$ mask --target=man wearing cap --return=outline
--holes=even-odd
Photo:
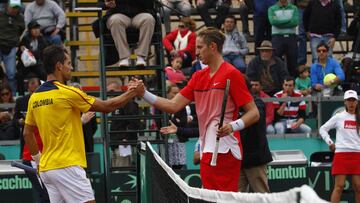
[[[360,117],[358,99],[357,91],[351,90],[345,91],[344,97],[345,111],[336,114],[322,126],[320,128],[319,132],[324,141],[328,144],[330,151],[335,152],[332,167],[332,174],[335,179],[334,187],[331,197],[331,202],[339,202],[343,191],[347,175],[352,175],[352,184],[355,197],[355,202],[359,202],[360,196],[360,137],[359,135]],[[336,142],[335,144],[328,133],[330,129],[336,129]]]
[[[17,64],[17,83],[18,91],[20,95],[24,95],[25,89],[24,80],[30,73],[34,74],[39,78],[45,82],[47,76],[45,71],[42,65],[42,60],[41,58],[42,52],[49,44],[47,40],[42,35],[40,29],[40,25],[35,21],[33,21],[28,24],[26,33],[22,39],[21,39],[18,51],[18,57],[20,58],[24,50],[29,50],[34,56],[36,60],[36,64],[31,66],[25,67],[22,61],[23,60],[19,60]]]
[[[274,48],[272,47],[272,43],[266,40],[261,43],[261,46],[257,48],[260,52],[259,56],[255,56],[249,63],[246,71],[246,75],[250,78],[259,78],[262,84],[264,92],[269,95],[273,95],[278,91],[282,90],[282,84],[285,78],[285,77],[289,75],[284,63],[279,57],[273,55]]]
[[[297,60],[298,50],[296,29],[299,23],[299,15],[297,7],[286,0],[279,0],[278,3],[272,6],[268,10],[268,15],[269,21],[272,26],[272,42],[275,48],[275,55],[281,58],[285,55],[287,64],[287,68],[290,74],[294,77],[298,74],[296,70],[297,66]]]
[[[0,36],[0,63],[3,62],[5,66],[7,79],[8,84],[15,95],[16,91],[16,82],[15,78],[16,68],[16,49],[19,43],[20,37],[22,33],[25,28],[24,21],[24,17],[20,13],[20,9],[21,5],[20,0],[10,0],[6,5],[4,10],[0,12],[0,25],[1,29]]]
[[[25,24],[28,25],[32,21],[37,21],[40,25],[41,31],[46,38],[53,44],[62,45],[62,37],[65,38],[61,34],[61,30],[65,25],[66,20],[64,12],[58,4],[53,1],[49,0],[35,0],[35,1],[26,6],[25,13]]]

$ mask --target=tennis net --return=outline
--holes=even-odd
[[[154,150],[150,143],[144,144],[143,142],[142,149],[146,151],[141,151],[140,160],[140,173],[139,190],[141,203],[214,203],[212,202],[221,203],[264,203],[306,203],[304,202],[321,203],[326,202],[318,197],[316,193],[308,185],[303,185],[302,187],[294,188],[284,192],[264,194],[254,193],[223,192],[198,188],[191,187],[184,182],[161,158]]]

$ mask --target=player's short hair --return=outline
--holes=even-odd
[[[203,38],[206,44],[209,45],[213,42],[217,45],[217,48],[218,52],[222,53],[223,46],[225,39],[225,38],[224,34],[217,29],[218,28],[209,27],[199,33],[198,36],[199,37]]]
[[[66,60],[66,56],[68,53],[66,49],[62,46],[56,45],[51,45],[47,47],[46,47],[43,52],[43,62],[44,68],[46,72],[48,75],[54,73],[55,71],[55,66],[58,62],[62,63]]]

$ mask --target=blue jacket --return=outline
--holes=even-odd
[[[331,73],[335,74],[341,81],[344,81],[345,80],[345,76],[344,72],[341,67],[339,63],[339,62],[332,58],[328,57],[327,60],[327,62],[325,68],[324,68],[317,62],[311,65],[310,75],[311,79],[311,84],[313,88],[316,84],[320,84],[323,85],[323,80],[325,75]]]

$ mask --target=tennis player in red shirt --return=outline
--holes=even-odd
[[[174,113],[182,109],[188,104],[194,100],[199,123],[201,161],[200,162],[200,171],[203,187],[209,189],[224,191],[238,191],[238,180],[240,173],[242,154],[242,149],[239,131],[257,121],[259,117],[259,113],[251,95],[246,85],[243,75],[235,68],[230,64],[224,61],[221,53],[225,37],[221,32],[213,28],[208,28],[198,34],[196,41],[196,53],[200,60],[208,66],[202,70],[196,72],[186,86],[174,98],[170,100],[156,96],[145,90],[143,97],[146,101],[161,110],[170,113]],[[218,130],[218,125],[220,120],[221,108],[227,79],[231,80],[227,104],[225,112],[224,125]],[[212,154],[214,153],[217,136],[220,136],[217,163],[215,167],[210,165]],[[241,106],[246,113],[238,120],[238,111]]]

